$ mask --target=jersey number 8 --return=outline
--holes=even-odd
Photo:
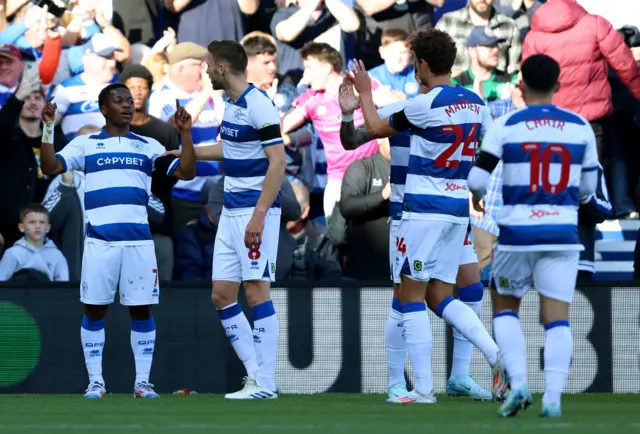
[[[459,168],[459,160],[452,160],[451,158],[456,152],[464,139],[464,145],[462,151],[462,156],[470,156],[472,163],[475,158],[478,139],[477,139],[479,124],[471,124],[468,134],[465,136],[464,128],[460,125],[447,125],[440,128],[441,133],[446,134],[454,134],[455,136],[454,142],[441,154],[435,159],[435,166],[442,168]]]
[[[529,189],[531,193],[538,193],[541,184],[544,192],[551,194],[558,194],[564,191],[567,187],[569,182],[571,161],[571,154],[567,147],[560,144],[550,144],[541,152],[541,143],[522,143],[522,151],[530,153],[530,174]],[[549,175],[551,160],[555,154],[560,155],[560,180],[555,184],[550,184]]]

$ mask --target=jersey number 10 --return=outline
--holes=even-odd
[[[560,144],[550,144],[541,152],[541,143],[522,143],[522,151],[530,153],[530,174],[529,189],[531,193],[538,193],[541,184],[544,192],[551,194],[557,194],[563,192],[567,187],[569,182],[571,161],[571,154],[567,147]],[[549,180],[549,175],[551,160],[554,154],[560,155],[560,179],[556,184],[552,184]]]
[[[477,140],[479,124],[471,124],[469,131],[466,135],[462,126],[460,125],[447,125],[440,128],[441,133],[446,134],[455,134],[455,141],[443,152],[435,160],[435,166],[442,168],[458,168],[460,160],[450,159],[456,152],[464,140],[464,145],[462,151],[462,156],[470,156],[473,163],[476,155],[478,138]]]

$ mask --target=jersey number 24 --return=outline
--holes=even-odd
[[[472,163],[475,158],[477,149],[479,124],[470,124],[469,132],[465,135],[464,127],[460,125],[447,125],[440,128],[441,133],[446,134],[454,134],[455,136],[454,142],[441,154],[435,159],[435,166],[442,168],[459,168],[459,160],[451,159],[459,148],[461,144],[465,143],[462,150],[462,156],[470,156]]]

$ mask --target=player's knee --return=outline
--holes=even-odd
[[[550,323],[569,319],[570,304],[566,302],[542,296],[540,296],[541,319],[543,324],[546,325]]]
[[[480,270],[479,266],[477,262],[473,262],[459,266],[458,273],[456,280],[456,284],[459,288],[463,288],[468,287],[480,281]]]
[[[152,310],[150,305],[144,305],[142,306],[129,306],[130,317],[135,320],[142,321],[149,320],[152,316]]]
[[[245,292],[249,306],[255,306],[262,303],[267,302],[270,298],[269,290],[270,288],[270,282],[262,281],[244,281]]]
[[[520,299],[511,296],[503,295],[499,294],[496,289],[492,289],[491,294],[493,310],[494,315],[497,313],[505,311],[511,311],[517,314],[519,313]]]
[[[84,307],[85,314],[90,320],[94,321],[98,321],[102,320],[107,317],[108,305],[91,305],[85,304]]]
[[[216,290],[214,289],[212,293],[212,300],[215,305],[217,309],[222,309],[226,307],[231,304],[235,303],[237,301],[237,297],[227,291],[221,290]]]

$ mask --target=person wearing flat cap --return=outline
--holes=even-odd
[[[188,111],[194,121],[192,131],[194,146],[210,145],[216,142],[225,107],[221,93],[214,92],[210,81],[206,73],[206,59],[209,51],[204,47],[191,42],[184,42],[176,45],[168,55],[169,71],[165,83],[151,95],[149,102],[149,114],[165,122],[173,123],[173,117],[176,110],[176,99]],[[171,206],[173,213],[173,228],[175,237],[186,223],[198,217],[201,209],[200,192],[206,180],[221,175],[221,166],[220,162],[198,161],[196,168],[196,177],[189,181],[178,181],[172,189]]]
[[[509,83],[514,83],[517,78],[516,74],[510,74],[497,69],[499,58],[499,44],[506,40],[497,36],[490,27],[475,27],[467,37],[466,44],[470,67],[451,82],[458,84],[479,94],[484,100],[489,102],[510,97],[510,90]]]

